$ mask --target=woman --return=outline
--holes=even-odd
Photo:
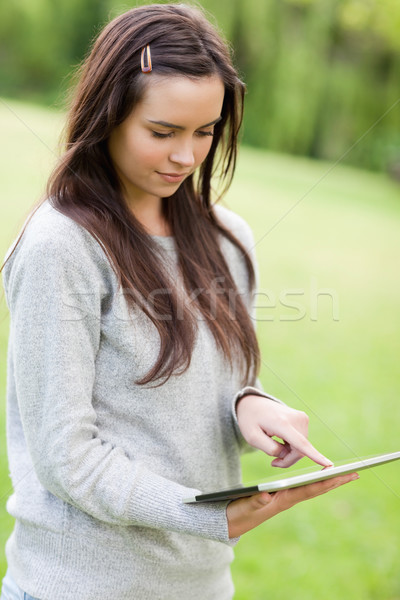
[[[231,575],[232,548],[241,534],[300,501],[315,496],[352,479],[353,475],[276,494],[197,506],[183,504],[181,499],[203,490],[232,486],[240,479],[239,453],[251,445],[275,457],[273,465],[287,467],[306,455],[325,467],[331,463],[307,441],[307,416],[262,393],[256,381],[260,355],[250,315],[255,276],[251,254],[253,242],[248,226],[238,216],[211,203],[212,175],[229,184],[234,168],[244,89],[232,65],[227,46],[199,10],[180,4],[138,7],[113,20],[101,33],[83,67],[69,117],[65,153],[49,183],[47,197],[35,211],[4,265],[4,282],[11,315],[8,375],[8,449],[14,493],[6,506],[17,522],[6,547],[9,569],[3,584],[3,598],[31,597],[48,600],[219,598],[233,598]]]

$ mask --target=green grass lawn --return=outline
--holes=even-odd
[[[400,450],[398,418],[400,335],[400,280],[398,262],[400,255],[400,187],[383,176],[345,167],[242,148],[235,181],[224,203],[245,217],[253,228],[260,271],[257,327],[262,349],[261,379],[267,390],[310,415],[310,438],[320,450],[334,460]],[[245,535],[237,546],[233,574],[237,591],[235,600],[323,600],[400,600],[399,549],[400,515],[400,465],[395,463],[361,474],[361,479],[329,494],[296,507]],[[62,121],[57,113],[18,102],[0,102],[0,124],[2,135],[0,170],[0,249],[2,256],[18,231],[29,207],[40,197],[48,173],[55,160],[56,142]],[[4,543],[13,525],[4,508],[10,489],[5,451],[4,409],[0,417],[0,576],[5,572]],[[258,452],[243,458],[244,479],[251,480],[271,475],[270,459]],[[3,301],[0,307],[0,362],[1,404],[4,405],[7,312]]]

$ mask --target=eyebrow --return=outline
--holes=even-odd
[[[157,121],[148,119],[148,122],[168,128],[171,128],[180,130],[184,130],[186,128],[185,127],[167,122],[163,121]],[[201,129],[212,126],[216,124],[220,121],[222,120],[222,116],[219,116],[218,118],[211,122],[201,126],[197,129]]]

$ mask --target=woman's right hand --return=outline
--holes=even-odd
[[[238,537],[279,513],[290,508],[300,502],[319,496],[344,484],[359,478],[358,473],[353,473],[295,488],[279,491],[271,494],[264,492],[248,497],[232,501],[227,507],[227,511],[229,538],[234,538]]]

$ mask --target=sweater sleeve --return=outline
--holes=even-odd
[[[26,444],[39,482],[50,493],[99,520],[120,526],[137,525],[191,534],[233,545],[237,540],[229,540],[226,516],[226,503],[214,503],[200,506],[181,503],[183,498],[198,494],[199,490],[185,487],[154,473],[142,464],[128,457],[123,447],[119,447],[100,437],[92,398],[95,379],[96,357],[101,341],[101,317],[106,294],[100,260],[94,260],[81,238],[53,237],[42,239],[38,236],[24,240],[6,267],[4,277],[6,296],[11,316],[10,342],[17,398]]]
[[[247,306],[250,316],[255,324],[256,318],[255,299],[259,285],[259,273],[257,260],[255,250],[255,243],[253,234],[248,224],[244,221],[240,219],[240,230],[235,232],[246,250],[252,262],[255,274],[255,284],[253,290],[249,290],[245,297],[247,298]],[[256,450],[246,442],[241,433],[238,423],[236,409],[237,401],[247,395],[252,394],[262,396],[269,400],[283,404],[282,401],[268,393],[264,392],[262,385],[258,377],[253,385],[247,385],[235,394],[232,400],[232,413],[233,421],[240,448],[243,453]]]

